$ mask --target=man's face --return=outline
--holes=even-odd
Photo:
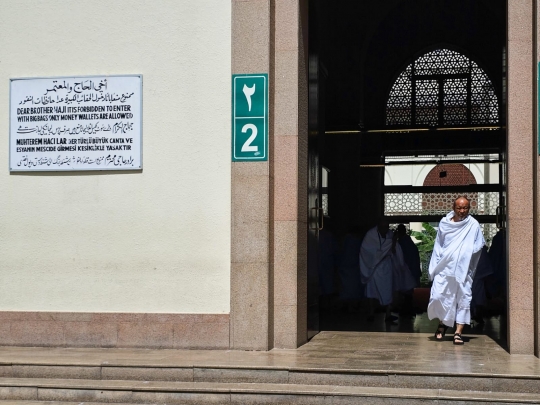
[[[456,201],[455,202],[453,207],[454,213],[454,217],[456,221],[461,221],[465,219],[468,215],[469,213],[470,205],[468,201],[464,198],[461,198]]]

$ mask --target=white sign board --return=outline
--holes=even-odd
[[[11,79],[10,98],[10,171],[61,171],[84,170],[142,170],[142,76],[136,75],[122,76],[71,77]]]

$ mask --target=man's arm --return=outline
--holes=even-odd
[[[435,267],[439,261],[442,253],[442,246],[444,238],[443,237],[440,227],[439,226],[434,244],[429,266],[429,273],[430,279],[432,282],[434,276],[432,271]]]

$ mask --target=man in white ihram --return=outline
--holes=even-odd
[[[455,345],[462,345],[464,342],[461,335],[465,324],[470,324],[470,305],[472,294],[472,284],[475,270],[481,254],[481,250],[485,243],[480,226],[476,220],[469,215],[470,201],[464,197],[458,197],[453,204],[453,210],[440,221],[434,248],[429,267],[430,278],[433,282],[428,310],[429,319],[439,318],[439,324],[435,334],[435,340],[443,340],[447,328],[457,323],[453,341]]]

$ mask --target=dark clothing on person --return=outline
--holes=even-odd
[[[398,242],[403,252],[404,260],[408,267],[412,276],[415,281],[417,287],[420,283],[421,272],[421,268],[419,252],[417,247],[410,236],[405,234],[406,235],[400,235]]]
[[[488,251],[486,246],[484,246],[473,278],[471,308],[476,308],[477,306],[481,306],[485,305],[486,301],[485,279],[493,273],[493,267],[490,259],[488,255]]]
[[[502,296],[506,295],[506,239],[505,230],[501,229],[494,237],[488,253],[493,267],[493,275],[488,286],[488,292],[493,296]]]

